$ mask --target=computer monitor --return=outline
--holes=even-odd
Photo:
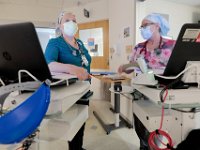
[[[187,61],[200,61],[200,24],[195,24],[192,23],[188,24],[184,24],[182,27],[178,37],[174,48],[168,62],[163,75],[166,76],[175,76],[185,69]]]
[[[43,82],[46,79],[51,79],[51,75],[48,66],[44,57],[42,49],[36,33],[35,28],[33,24],[29,22],[25,23],[22,23],[3,25],[0,26],[0,76],[3,81],[7,83],[18,82],[18,71],[23,69],[28,71],[38,79]],[[26,78],[25,80],[29,80],[31,78],[27,78],[26,74],[24,74],[24,78]]]
[[[190,23],[188,23],[183,25],[178,36],[176,43],[173,50],[166,67],[162,76],[156,75],[155,76],[156,80],[158,80],[159,84],[170,85],[170,88],[189,88],[188,84],[196,85],[196,83],[195,82],[191,82],[191,78],[190,77],[190,82],[185,83],[181,80],[183,76],[179,76],[179,77],[175,79],[174,77],[176,76],[184,70],[188,61],[200,61],[200,24]],[[186,78],[188,79],[188,73]],[[195,78],[194,75],[193,78]],[[166,77],[161,77],[164,76]],[[171,79],[168,78],[170,77]]]

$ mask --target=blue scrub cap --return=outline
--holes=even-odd
[[[154,23],[158,23],[160,27],[160,31],[161,35],[166,36],[169,30],[169,24],[167,20],[162,16],[161,15],[156,13],[152,13],[152,14],[147,15],[144,19],[148,20]]]

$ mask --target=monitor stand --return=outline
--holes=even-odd
[[[196,83],[199,89],[200,87],[200,61],[187,61],[186,68],[185,66],[185,71],[181,80],[185,83],[188,84],[192,84]]]

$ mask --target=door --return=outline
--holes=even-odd
[[[79,24],[78,27],[79,27],[78,38],[83,41],[84,44],[87,49],[92,57],[91,69],[109,69],[109,25],[108,20],[101,20],[103,21],[98,21],[86,23]]]

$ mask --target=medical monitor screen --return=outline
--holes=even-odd
[[[186,65],[187,61],[200,61],[200,24],[184,24],[182,27],[178,37],[176,43],[169,60],[164,72],[164,76],[175,76],[179,74],[180,72],[184,70]]]
[[[8,82],[9,83],[13,82],[17,82],[18,78],[18,71],[23,69],[28,71],[41,81],[43,81],[46,79],[51,79],[51,75],[45,59],[44,56],[41,46],[36,33],[34,25],[31,23],[20,23],[16,24],[2,25],[0,27],[0,76],[3,80]],[[25,79],[27,75],[25,73],[24,77]]]

